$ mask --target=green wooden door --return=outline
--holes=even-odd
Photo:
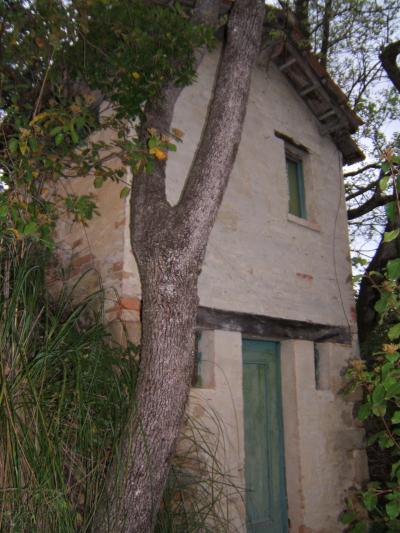
[[[265,341],[243,340],[243,391],[244,413],[246,501],[247,527],[247,533],[286,533],[288,529],[287,509],[285,483],[281,392],[279,343]]]

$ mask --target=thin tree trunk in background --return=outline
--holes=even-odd
[[[310,35],[309,12],[309,0],[296,0],[295,5],[295,13],[297,21],[302,32],[308,44],[310,44]]]
[[[330,43],[330,30],[332,14],[332,0],[325,0],[325,6],[323,18],[322,37],[321,47],[320,54],[320,60],[322,64],[326,69],[327,63],[329,47]]]
[[[180,431],[189,391],[194,360],[193,348],[194,332],[198,303],[197,282],[208,240],[237,152],[247,105],[252,70],[260,45],[265,7],[263,0],[236,0],[229,17],[227,33],[217,74],[216,85],[203,135],[192,165],[180,203],[173,207],[167,203],[165,189],[165,164],[157,161],[153,175],[135,175],[131,199],[131,240],[141,279],[143,300],[141,358],[135,409],[132,413],[123,439],[121,472],[119,477],[115,467],[112,471],[107,490],[109,500],[107,509],[100,509],[95,528],[96,533],[148,533],[153,530],[176,442]],[[171,87],[166,90],[164,99],[147,116],[146,128],[150,126],[162,132],[169,131],[178,91]],[[213,3],[206,0],[205,5],[210,9]]]
[[[379,314],[375,311],[374,306],[379,297],[379,293],[374,287],[374,283],[381,284],[381,278],[375,279],[373,272],[383,272],[389,260],[395,259],[400,257],[400,236],[389,242],[384,242],[384,232],[381,240],[373,258],[368,266],[366,272],[361,281],[359,293],[357,300],[357,313],[358,335],[361,346],[366,343],[371,335],[374,336],[374,330],[378,324],[379,320]],[[400,226],[400,221],[397,216],[395,223],[388,222],[385,228],[385,232],[394,230]]]
[[[374,288],[374,277],[373,272],[382,272],[386,266],[388,261],[400,257],[400,236],[390,242],[384,242],[384,232],[381,240],[373,258],[368,266],[365,274],[361,280],[359,294],[357,300],[357,313],[358,333],[361,346],[368,341],[368,339],[378,324],[379,316],[374,307],[379,295],[378,291]],[[397,58],[400,53],[400,40],[385,46],[380,54],[379,58],[388,76],[399,93],[400,91],[400,70],[397,64]],[[400,221],[398,215],[394,223],[388,222],[385,229],[385,232],[391,231],[400,227]],[[379,183],[376,190],[380,194]],[[373,201],[376,194],[369,201]],[[378,285],[380,280],[377,280]]]
[[[400,54],[400,41],[396,41],[396,42],[388,44],[381,52],[379,57],[383,67],[398,92],[400,92],[400,69],[397,63],[397,58]]]

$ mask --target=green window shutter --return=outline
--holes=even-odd
[[[286,164],[288,180],[289,194],[289,213],[302,218],[306,218],[305,199],[304,187],[303,168],[302,161],[299,159],[295,159],[288,156],[286,158]]]

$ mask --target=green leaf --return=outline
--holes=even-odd
[[[52,128],[49,133],[49,135],[53,137],[54,136],[55,136],[62,131],[62,127],[61,126],[57,126],[53,128]]]
[[[385,449],[392,448],[395,444],[394,440],[389,436],[385,433],[383,433],[378,440],[378,444],[381,449]]]
[[[55,137],[55,143],[57,146],[61,144],[62,143],[64,139],[64,135],[62,133],[58,133]]]
[[[29,144],[33,152],[37,150],[39,146],[36,138],[34,137],[30,137],[29,140]]]
[[[398,258],[393,260],[389,260],[387,264],[387,270],[388,278],[391,280],[396,281],[399,277],[400,279],[400,258]]]
[[[158,140],[156,138],[152,137],[148,140],[148,148],[150,149],[156,147],[158,144]]]
[[[357,522],[353,528],[348,532],[351,533],[366,533],[367,531],[367,527],[365,523],[361,522]]]
[[[341,523],[346,524],[351,524],[357,517],[356,513],[355,513],[352,511],[347,511],[343,513],[342,513],[340,517],[340,519]]]
[[[396,353],[386,353],[385,356],[386,360],[390,362],[390,363],[394,363],[400,359],[400,355],[399,352],[394,352]]]
[[[8,207],[5,205],[0,207],[0,218],[6,218],[8,213]]]
[[[389,172],[390,168],[390,164],[386,161],[384,161],[381,166],[381,168],[382,172],[386,173]]]
[[[372,394],[372,400],[373,404],[380,404],[384,399],[386,394],[386,390],[383,384],[379,383],[375,388]]]
[[[369,417],[371,413],[371,408],[369,404],[365,404],[361,405],[357,413],[357,418],[361,421],[363,421]]]
[[[127,187],[127,186],[123,188],[120,193],[120,198],[122,199],[127,198],[130,192],[130,187]]]
[[[383,191],[387,189],[388,183],[390,179],[390,175],[383,177],[379,182],[379,186],[382,192]]]
[[[370,511],[374,509],[376,507],[377,503],[377,496],[375,492],[368,491],[363,494],[363,502],[366,508]]]
[[[387,232],[384,233],[384,242],[390,242],[397,238],[400,233],[400,228]]]
[[[392,222],[394,222],[394,220],[396,212],[396,203],[395,201],[391,201],[385,205],[385,209],[387,218]]]
[[[387,376],[393,369],[393,365],[391,362],[387,362],[382,366],[381,371],[382,379],[385,380]],[[385,386],[386,388],[386,383]]]
[[[98,175],[94,180],[94,187],[98,189],[99,188],[101,188],[105,181],[105,177],[101,175]]]
[[[151,174],[153,170],[153,163],[152,161],[148,161],[145,166],[145,171],[147,174]]]
[[[386,310],[388,303],[389,295],[390,294],[386,292],[382,294],[379,300],[375,303],[374,308],[377,312],[377,313],[382,314]]]
[[[398,381],[392,385],[387,391],[387,398],[395,397],[396,396],[400,395],[400,381]]]
[[[396,501],[392,501],[392,502],[386,504],[385,508],[388,515],[391,520],[392,520],[398,517],[400,513],[400,502]]]
[[[84,117],[80,115],[75,119],[75,123],[78,128],[82,128],[85,124],[85,119]]]
[[[381,417],[385,415],[386,413],[386,404],[384,403],[379,403],[381,404],[377,404],[373,405],[372,410],[373,414],[374,414],[379,417]]]
[[[79,137],[75,130],[71,127],[71,138],[74,144],[78,144],[79,142]]]
[[[388,332],[388,336],[390,340],[394,340],[400,337],[400,323],[398,323],[391,327]]]
[[[9,149],[12,154],[16,154],[18,150],[19,143],[17,139],[13,138],[9,141],[8,147]]]
[[[387,393],[389,391],[397,384],[397,379],[391,375],[389,375],[384,379],[383,384]]]
[[[396,411],[395,411],[394,415],[393,415],[391,420],[393,424],[400,424],[400,410]]]
[[[399,478],[400,472],[400,461],[396,461],[392,466],[391,471],[392,478]]]
[[[23,227],[23,234],[26,235],[30,235],[36,232],[38,228],[38,224],[36,222],[32,221],[31,221]]]
[[[367,442],[367,446],[369,446],[375,443],[381,435],[383,433],[381,432],[377,433],[376,433],[368,437]]]

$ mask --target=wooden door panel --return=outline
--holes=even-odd
[[[263,341],[243,340],[243,388],[244,410],[246,491],[247,533],[285,533],[287,529],[287,517],[285,487],[280,376],[279,343]]]

